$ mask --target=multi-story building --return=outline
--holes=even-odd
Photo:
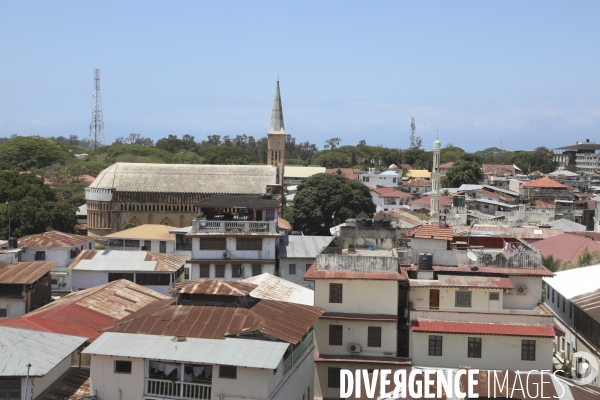
[[[368,186],[372,188],[389,187],[395,187],[399,186],[401,177],[398,173],[393,171],[377,172],[375,167],[369,168],[367,173],[362,173],[358,174],[358,180]]]
[[[201,217],[194,220],[191,231],[185,236],[191,239],[192,258],[188,261],[191,265],[190,279],[222,279],[235,280],[266,273],[276,274],[277,241],[281,235],[277,228],[278,209],[281,205],[280,201],[267,194],[260,196],[223,195],[215,196],[200,202],[196,206]]]
[[[414,196],[408,193],[392,188],[385,187],[387,188],[370,188],[371,196],[372,194],[373,201],[377,208],[377,211],[389,211],[401,208],[405,208]]]
[[[567,146],[555,149],[553,158],[555,162],[557,162],[559,167],[564,167],[575,164],[577,168],[578,172],[582,172],[588,174],[595,174],[600,168],[600,145],[590,141],[588,138],[585,142],[576,142],[576,144],[571,146]]]
[[[150,399],[247,399],[283,400],[304,398],[312,399],[314,395],[313,325],[324,310],[315,307],[254,297],[250,294],[258,285],[250,283],[204,280],[178,285],[176,298],[151,304],[110,328],[83,351],[91,356],[91,390],[98,398],[127,400]]]
[[[408,357],[408,331],[404,316],[408,289],[406,276],[398,272],[398,255],[395,249],[381,250],[357,249],[353,250],[328,248],[317,256],[316,262],[305,275],[305,279],[315,281],[315,306],[327,309],[315,325],[315,398],[339,398],[340,390],[340,369],[365,369],[396,368],[409,366],[411,361],[400,356]]]
[[[282,235],[280,241],[278,250],[279,270],[279,274],[282,278],[307,288],[314,289],[314,283],[311,281],[304,281],[303,276],[315,262],[317,255],[326,247],[327,247],[335,237],[328,236]]]
[[[39,262],[24,262],[0,263],[0,318],[10,318],[19,317],[48,303],[52,300],[50,283],[51,279],[50,271],[56,266],[56,262],[37,261]]]
[[[595,377],[592,384],[600,387],[597,368],[600,363],[600,316],[597,306],[600,299],[600,265],[593,266],[585,267],[557,272],[556,276],[543,278],[546,285],[545,305],[554,312],[557,325],[563,330],[564,334],[558,335],[556,339],[555,354],[557,358],[566,364],[570,361],[577,368],[581,362],[587,362],[592,370],[588,371]],[[585,361],[585,357],[593,357],[595,364],[589,359]]]
[[[430,192],[432,187],[432,181],[420,178],[414,178],[410,179],[401,181],[399,188],[404,192],[414,195],[418,198],[421,194]]]
[[[526,198],[531,198],[535,200],[541,200],[547,202],[552,202],[556,200],[573,200],[574,196],[574,189],[547,177],[545,177],[528,182],[521,185],[520,190],[521,194]]]

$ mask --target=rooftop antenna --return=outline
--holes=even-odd
[[[93,96],[94,102],[92,113],[92,118],[90,126],[90,131],[89,135],[92,148],[95,150],[104,143],[104,127],[101,101],[100,86],[100,69],[94,69],[94,92]]]
[[[415,136],[416,126],[414,117],[412,118],[411,119],[411,127],[410,144],[409,148],[412,149],[416,148],[415,147]]]

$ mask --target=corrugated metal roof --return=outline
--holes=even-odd
[[[109,239],[113,238],[134,239],[156,240],[169,241],[175,241],[174,235],[169,232],[177,228],[176,227],[156,224],[144,224],[132,228],[106,235],[103,237]]]
[[[320,173],[326,173],[326,167],[315,167],[293,166],[284,166],[284,176],[287,178],[307,178],[313,175]]]
[[[99,313],[119,320],[158,300],[170,299],[170,297],[124,279],[120,279],[109,283],[72,293],[31,312],[27,316],[35,315],[59,308],[69,304],[76,304]]]
[[[545,224],[553,227],[557,229],[561,229],[565,232],[584,232],[588,229],[586,226],[564,218],[552,221]]]
[[[282,236],[279,249],[279,258],[303,258],[314,259],[322,250],[324,248],[328,246],[334,238],[333,236],[313,236],[291,235],[285,235],[287,236]]]
[[[414,179],[410,179],[407,181],[403,181],[400,186],[417,187],[430,187],[432,186],[432,182],[421,178],[412,178]]]
[[[166,272],[176,271],[185,264],[186,260],[180,257],[146,251],[99,250],[84,250],[75,258],[68,268],[78,270],[115,271],[143,271]]]
[[[187,226],[189,227],[185,227],[173,229],[170,231],[171,233],[180,234],[186,234],[192,231],[192,226]]]
[[[445,322],[437,321],[412,321],[411,326],[412,331],[417,332],[447,333],[462,334],[476,334],[489,335],[512,336],[539,337],[545,337],[552,338],[555,336],[554,327],[523,325],[497,324],[475,323]]]
[[[18,247],[39,248],[61,248],[65,247],[69,248],[84,244],[95,239],[87,236],[55,231],[42,232],[44,233],[25,236],[18,239]]]
[[[290,222],[282,218],[278,217],[277,221],[278,225],[278,228],[285,230],[291,230],[292,228]],[[286,198],[287,200],[287,197]]]
[[[241,281],[257,285],[255,289],[250,292],[250,296],[261,299],[280,301],[311,306],[314,306],[314,291],[268,273],[263,274],[245,279]]]
[[[316,353],[314,356],[314,362],[339,363],[354,363],[379,364],[412,365],[411,360],[407,358],[396,357],[355,355],[341,355],[337,354],[333,355],[321,354]]]
[[[409,283],[411,287],[457,287],[480,288],[511,289],[515,288],[509,278],[474,276],[441,275],[438,275],[438,280],[427,280],[411,279]]]
[[[578,257],[587,249],[589,252],[600,251],[600,243],[584,237],[563,233],[563,234],[535,242],[533,246],[542,252],[543,256],[547,257],[551,255],[556,259],[560,260],[563,262],[570,262],[576,265],[578,261]]]
[[[416,199],[409,202],[409,205],[424,205],[429,206],[431,201],[431,196],[422,196],[418,199]],[[452,205],[453,201],[453,196],[445,196],[441,195],[440,198],[440,205],[444,207],[449,207]]]
[[[442,266],[437,266],[433,265],[433,270],[437,272],[452,273],[468,273],[480,275],[486,274],[495,275],[522,276],[553,276],[553,272],[544,267],[540,268],[511,268],[491,267],[479,266],[474,271],[472,266],[458,266],[454,267]]]
[[[410,193],[403,192],[394,188],[369,188],[370,191],[377,193],[380,197],[391,198],[411,198],[412,200],[413,195],[409,194]]]
[[[398,281],[405,281],[409,279],[406,274],[394,272],[368,272],[346,271],[316,270],[316,264],[313,264],[306,272],[303,278],[306,280],[325,279],[340,280],[375,280]]]
[[[80,400],[84,396],[89,395],[90,391],[90,370],[83,368],[71,368],[68,374],[61,379],[60,381],[53,385],[52,389],[44,395],[43,400]]]
[[[43,376],[83,344],[88,338],[75,336],[0,326],[0,376],[4,377],[11,376],[27,376],[27,363],[32,365],[29,372],[29,376]]]
[[[600,289],[600,264],[597,265],[577,268],[556,272],[554,277],[543,278],[544,281],[564,297],[570,300],[578,296],[590,293]]]
[[[437,224],[428,224],[426,225],[421,225],[417,227],[413,230],[406,234],[405,237],[416,238],[430,239],[449,240],[453,239],[452,227],[442,228]]]
[[[49,262],[42,261],[38,262],[26,262],[4,263],[0,263],[0,283],[5,284],[30,284],[35,282],[47,273],[59,263],[55,262]]]
[[[576,296],[570,299],[572,303],[573,303],[584,311],[597,321],[600,321],[600,289],[587,293]]]
[[[552,237],[564,233],[563,229],[549,228],[527,227],[514,228],[505,226],[489,225],[476,225],[470,229],[474,231],[490,232],[491,235],[496,236],[514,237],[526,240],[537,240]],[[453,228],[455,236],[467,236],[469,231],[469,227],[462,226],[458,226]]]
[[[416,170],[412,169],[407,172],[406,176],[410,178],[420,178],[431,179],[431,174],[432,173],[427,170]]]
[[[224,340],[197,338],[188,337],[186,341],[173,341],[172,337],[156,335],[106,332],[82,352],[86,354],[90,354],[163,360],[175,360],[183,362],[239,366],[243,367],[276,369],[289,345],[290,344],[281,342],[236,338],[225,338]]]
[[[177,284],[173,291],[174,291],[184,294],[204,294],[230,296],[248,296],[258,285],[245,282],[237,281],[213,280],[199,280]]]
[[[199,193],[224,193],[257,194],[264,193],[268,185],[276,184],[277,169],[275,166],[239,165],[180,164],[121,163],[116,163],[101,172],[89,188],[113,188],[120,192]]]

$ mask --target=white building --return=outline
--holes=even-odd
[[[275,400],[299,399],[303,396],[312,399],[314,395],[313,325],[323,310],[309,306],[255,298],[249,293],[258,286],[250,283],[203,280],[179,285],[179,298],[164,302],[160,307],[150,305],[151,311],[133,314],[129,320],[116,325],[89,346],[83,353],[91,355],[91,393],[97,393],[99,399],[119,398],[129,400],[165,398],[174,399],[243,399],[249,398]],[[143,334],[139,333],[139,326],[147,326]]]
[[[546,285],[545,305],[554,312],[557,324],[565,333],[556,336],[555,356],[565,362],[572,362],[575,367],[582,361],[582,352],[586,352],[594,357],[596,365],[600,365],[600,338],[597,333],[600,326],[600,315],[597,309],[597,305],[600,300],[600,265],[585,267],[557,272],[556,276],[544,278]],[[598,370],[590,372],[596,377],[593,384],[599,387]],[[590,366],[595,366],[587,360]]]
[[[317,256],[321,250],[329,245],[334,238],[333,236],[314,236],[292,235],[285,235],[281,237],[278,251],[279,261],[279,273],[282,278],[299,285],[312,289],[314,289],[314,283],[303,279],[304,275],[315,262]]]
[[[404,192],[393,188],[369,188],[374,202],[377,207],[377,211],[389,211],[401,208],[406,208],[409,202],[413,199],[413,195]]]
[[[52,290],[58,292],[71,292],[71,277],[67,267],[82,250],[88,250],[95,249],[95,238],[86,236],[55,231],[49,231],[43,233],[25,236],[18,239],[18,246],[24,249],[20,260],[24,262],[41,261],[45,261],[57,263],[52,272]]]
[[[221,195],[212,197],[197,204],[198,209],[203,218],[193,220],[192,230],[185,236],[191,239],[192,251],[190,279],[217,279],[236,280],[265,273],[276,274],[276,249],[280,234],[277,229],[277,211],[281,204],[279,200],[274,199],[268,195],[257,196],[233,195]]]
[[[175,253],[175,235],[170,232],[178,228],[166,225],[150,224],[145,224],[139,226],[106,235],[102,238],[107,241],[107,248],[110,250],[142,250],[171,255]]]
[[[398,173],[393,171],[377,172],[375,168],[369,168],[368,173],[362,173],[358,175],[358,180],[368,186],[372,188],[385,187],[398,187],[401,178]]]
[[[88,339],[83,337],[20,329],[8,327],[0,327],[0,386],[0,398],[14,400],[43,399],[42,395],[57,381],[65,374],[69,372],[71,365],[71,356]]]
[[[50,285],[51,277],[50,272],[57,264],[50,262],[17,262],[13,263],[0,263],[0,318],[12,318],[19,317],[48,303],[52,300]]]
[[[403,180],[400,185],[400,189],[405,192],[415,195],[420,195],[426,193],[430,193],[432,186],[432,182],[428,180],[420,178],[412,178],[414,179]]]
[[[184,281],[184,268],[185,260],[179,257],[144,251],[94,250],[84,250],[69,266],[72,278],[72,290],[77,291],[90,288],[120,279],[126,279],[163,294],[168,294],[170,289],[177,283]]]

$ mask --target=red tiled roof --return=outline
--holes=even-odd
[[[405,237],[415,238],[430,239],[453,240],[452,227],[442,228],[437,224],[429,224],[427,225],[421,225],[406,234]]]
[[[512,268],[490,267],[479,266],[476,271],[473,271],[471,266],[459,266],[455,267],[443,266],[437,266],[433,265],[433,270],[437,272],[452,273],[452,272],[461,273],[474,273],[478,275],[481,274],[506,275],[511,276],[554,276],[554,273],[544,267],[538,269],[528,268]]]
[[[539,209],[555,209],[555,204],[553,204],[545,202],[538,200],[537,201],[536,199],[535,204],[532,208]]]
[[[394,322],[398,321],[397,315],[377,314],[370,314],[350,313],[330,312],[326,312],[320,317],[323,319],[353,320],[366,321]]]
[[[454,164],[454,162],[448,162],[440,165],[440,169],[447,169],[451,168]]]
[[[348,179],[352,180],[356,180],[357,178],[357,174],[360,170],[359,169],[349,168],[327,168],[326,171],[327,174],[337,174],[338,170],[340,170],[344,176],[345,175]]]
[[[438,275],[438,280],[409,280],[410,287],[458,287],[481,288],[510,289],[515,288],[509,278],[492,277],[470,276]]]
[[[423,205],[430,205],[431,200],[431,196],[423,196],[418,199],[412,200],[414,201],[409,202],[409,205],[414,205],[418,204]],[[440,196],[440,206],[444,207],[448,207],[452,205],[453,200],[453,196]]]
[[[289,222],[289,221],[286,220],[282,218],[278,217],[277,219],[278,225],[279,228],[285,230],[291,230],[292,228]]]
[[[498,324],[474,323],[427,321],[412,321],[411,328],[414,332],[448,333],[459,334],[476,334],[489,335],[512,336],[539,337],[545,337],[552,338],[556,335],[553,327],[522,325]]]
[[[584,237],[563,233],[563,234],[535,242],[533,246],[542,252],[543,256],[547,257],[551,255],[556,259],[566,262],[577,264],[579,255],[587,248],[589,252],[600,251],[600,243]]]
[[[411,194],[400,191],[393,188],[370,188],[370,190],[376,193],[380,196],[382,197],[395,198],[412,198]]]
[[[406,164],[406,163],[404,164],[400,164],[399,169],[401,169],[412,170],[413,168],[410,164]]]
[[[421,178],[413,178],[403,182],[402,181],[401,186],[416,187],[430,187],[432,186],[432,182]]]
[[[522,187],[529,188],[544,188],[563,189],[567,189],[567,186],[566,186],[547,177],[544,177],[539,179],[529,182],[523,184]]]
[[[51,184],[51,182],[48,178],[44,178],[41,176],[36,174],[36,177],[44,180],[44,184]],[[31,172],[29,171],[20,171],[19,173],[20,175],[27,174],[31,174]]]
[[[305,280],[325,279],[340,280],[375,280],[398,281],[403,281],[408,280],[407,276],[397,272],[366,272],[344,271],[316,270],[316,264],[313,264],[307,271],[304,276]]]
[[[515,175],[515,170],[513,166],[514,165],[491,164],[482,164],[482,168],[484,175]]]

